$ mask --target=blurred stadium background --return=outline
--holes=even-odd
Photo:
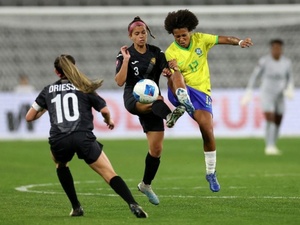
[[[285,56],[292,58],[296,91],[294,99],[287,101],[287,111],[285,115],[281,132],[284,136],[300,136],[299,115],[300,89],[299,39],[300,33],[300,0],[151,0],[34,0],[0,0],[0,125],[0,139],[37,138],[44,138],[48,136],[49,123],[48,116],[44,117],[32,124],[26,124],[24,117],[37,93],[27,94],[13,94],[14,87],[18,84],[19,74],[25,74],[29,76],[30,82],[38,92],[46,85],[58,80],[53,71],[53,61],[61,53],[71,54],[76,58],[78,67],[91,78],[104,78],[104,86],[99,90],[108,103],[117,126],[113,131],[108,132],[100,117],[94,120],[96,135],[109,138],[119,138],[144,137],[136,117],[132,116],[124,109],[122,99],[122,88],[117,87],[114,81],[115,71],[115,58],[121,46],[125,45],[131,45],[127,31],[128,23],[138,14],[150,27],[157,39],[148,38],[148,42],[157,45],[163,50],[173,41],[172,35],[168,35],[164,28],[163,22],[168,12],[180,9],[190,9],[199,17],[199,24],[196,31],[221,35],[230,35],[242,38],[251,37],[254,43],[253,47],[246,49],[230,46],[219,46],[212,48],[209,55],[214,106],[215,136],[236,137],[262,137],[264,132],[264,122],[260,109],[259,96],[254,96],[253,100],[249,106],[242,108],[239,103],[250,74],[261,56],[269,53],[269,41],[273,38],[282,38],[285,42]],[[169,129],[166,133],[167,137],[199,137],[199,129],[188,116],[184,115],[178,122],[174,129]],[[165,97],[166,81],[162,78],[160,83]]]
[[[212,211],[216,214],[213,218],[216,224],[271,225],[300,224],[299,201],[299,167],[300,123],[299,119],[300,83],[299,72],[300,0],[95,0],[0,0],[0,167],[1,187],[0,224],[10,225],[23,224],[92,224],[96,223],[109,224],[138,224],[142,222],[130,218],[127,210],[122,211],[119,198],[111,197],[112,193],[96,180],[92,172],[88,173],[79,160],[73,160],[72,169],[80,197],[87,208],[87,216],[82,220],[67,219],[68,202],[61,202],[62,191],[57,182],[49,156],[49,147],[47,143],[49,120],[46,115],[32,124],[26,123],[24,117],[37,94],[13,94],[14,86],[18,84],[18,74],[27,74],[37,91],[57,78],[53,72],[53,62],[56,56],[62,53],[72,54],[77,60],[79,68],[91,78],[101,77],[105,79],[103,91],[110,104],[113,117],[117,125],[113,131],[108,131],[101,116],[95,118],[95,135],[100,138],[135,138],[127,141],[104,140],[105,148],[116,170],[120,172],[130,187],[134,187],[133,193],[149,212],[150,218],[144,224],[212,224]],[[186,114],[181,118],[173,129],[166,130],[166,137],[186,137],[190,139],[170,140],[166,139],[163,163],[158,174],[155,187],[164,202],[162,207],[150,207],[146,198],[137,193],[136,184],[140,179],[147,142],[134,140],[140,137],[145,138],[136,117],[128,115],[122,104],[122,88],[118,88],[114,83],[115,57],[122,45],[131,44],[127,36],[127,25],[137,14],[149,24],[156,37],[155,41],[149,38],[149,42],[157,45],[164,49],[173,41],[172,36],[167,34],[163,27],[163,21],[168,12],[183,8],[187,8],[195,12],[199,19],[198,31],[223,35],[232,35],[242,38],[251,37],[255,45],[247,50],[228,46],[218,46],[212,49],[209,56],[212,82],[214,93],[214,111],[215,133],[217,138],[218,160],[217,164],[222,190],[219,194],[209,192],[207,185],[202,177],[205,171],[198,126]],[[242,108],[238,103],[249,76],[259,57],[269,52],[268,41],[273,38],[283,38],[286,44],[284,53],[293,60],[295,83],[297,89],[295,99],[287,101],[287,113],[284,118],[281,134],[285,136],[297,136],[293,138],[280,138],[278,147],[285,153],[280,157],[263,157],[264,146],[263,137],[264,131],[263,120],[259,107],[259,99],[255,96],[250,106]],[[31,189],[32,193],[15,191],[16,187]],[[248,139],[220,139],[221,136],[234,138],[246,136]],[[30,140],[39,138],[44,141],[39,142]],[[30,141],[19,141],[15,139],[29,139]],[[165,84],[165,80],[161,79],[161,85]],[[191,137],[198,138],[191,141]]]
[[[268,53],[269,49],[268,43],[271,38],[282,38],[286,43],[285,49],[286,55],[293,60],[296,87],[300,87],[300,79],[297,75],[300,71],[299,59],[300,5],[300,0],[160,0],[68,0],[0,0],[0,46],[1,50],[0,61],[0,91],[5,92],[11,91],[18,82],[18,74],[26,74],[30,77],[30,81],[37,90],[57,78],[53,75],[53,62],[56,56],[62,53],[68,53],[74,55],[77,60],[80,69],[92,78],[100,77],[106,80],[103,89],[117,89],[113,79],[115,72],[115,58],[121,46],[125,44],[131,44],[127,36],[127,26],[134,16],[138,15],[147,22],[156,36],[155,40],[149,38],[149,42],[159,46],[164,50],[173,39],[164,29],[163,24],[164,19],[168,12],[182,8],[187,8],[196,13],[199,18],[199,24],[197,31],[222,35],[233,35],[241,38],[252,37],[255,47],[245,50],[221,46],[212,49],[209,56],[213,89],[222,88],[244,88],[248,80],[248,77],[260,56]],[[160,82],[164,88],[165,82]]]

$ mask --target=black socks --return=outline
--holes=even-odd
[[[137,204],[137,203],[134,199],[131,192],[130,191],[128,187],[122,178],[118,176],[116,176],[112,178],[109,183],[112,189],[119,195],[123,198],[123,200],[129,204]]]
[[[69,169],[69,167],[60,167],[56,169],[57,173],[57,175],[61,184],[71,203],[73,209],[77,208],[81,205],[80,204],[78,200],[74,184],[72,175]]]
[[[148,153],[145,160],[145,168],[143,180],[145,184],[151,184],[151,183],[155,176],[160,164],[160,158],[156,158],[151,156],[148,151]]]

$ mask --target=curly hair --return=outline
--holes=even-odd
[[[198,19],[195,15],[195,14],[186,9],[184,10],[178,10],[177,12],[173,11],[174,12],[169,12],[166,18],[165,17],[164,26],[166,31],[170,34],[172,34],[174,29],[187,28],[189,32],[190,31],[194,30],[197,26],[198,24]]]

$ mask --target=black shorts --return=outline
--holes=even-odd
[[[71,161],[75,153],[76,153],[79,159],[83,159],[88,165],[96,161],[100,155],[102,151],[103,145],[96,141],[95,135],[91,132],[74,132],[69,135],[59,139],[55,140],[50,140],[49,143],[51,147],[51,151],[55,159],[59,162],[65,163]]]
[[[139,120],[144,132],[146,133],[149,131],[164,131],[164,123],[163,119],[156,115],[152,112],[144,114],[141,113],[136,110],[136,105],[137,101],[134,97],[131,90],[127,89],[126,88],[123,97],[124,101],[124,105],[127,111],[134,115],[137,115],[139,118]]]

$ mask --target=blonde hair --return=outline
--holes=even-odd
[[[54,66],[60,75],[61,78],[65,77],[77,88],[84,93],[92,93],[102,85],[103,81],[104,80],[96,80],[92,81],[75,66],[75,58],[70,55],[59,55],[61,56],[57,57],[54,63]]]

